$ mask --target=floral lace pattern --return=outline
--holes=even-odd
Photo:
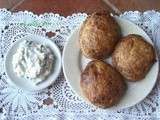
[[[79,13],[66,17],[66,18],[57,14],[50,13],[46,13],[38,16],[28,11],[12,13],[4,9],[0,9],[0,73],[0,118],[6,120],[18,119],[31,120],[42,120],[45,118],[49,120],[54,118],[61,119],[76,119],[76,118],[84,120],[85,119],[93,120],[94,119],[117,119],[121,120],[134,119],[144,120],[153,119],[160,119],[160,81],[160,76],[158,77],[157,84],[149,95],[143,101],[136,105],[132,107],[125,109],[117,111],[109,111],[96,108],[87,104],[77,96],[72,90],[70,86],[66,81],[62,71],[54,84],[43,90],[35,92],[30,92],[24,91],[20,89],[9,86],[6,81],[8,78],[5,73],[4,64],[6,53],[12,44],[17,40],[23,37],[28,33],[35,34],[47,37],[55,42],[59,47],[62,52],[64,45],[74,29],[82,23],[86,18],[87,14],[83,13]],[[130,11],[124,13],[119,16],[122,18],[127,19],[133,22],[142,28],[150,36],[154,43],[158,52],[160,48],[160,13],[153,11],[147,11],[143,13],[136,11]]]

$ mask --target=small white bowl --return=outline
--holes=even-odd
[[[11,48],[9,50],[6,57],[5,61],[5,65],[6,73],[9,78],[7,81],[10,85],[16,86],[22,89],[30,91],[34,91],[43,89],[47,87],[53,83],[57,78],[60,73],[61,69],[61,53],[59,49],[55,43],[49,39],[46,38],[41,36],[29,34],[27,36],[15,42]],[[15,53],[20,43],[25,40],[32,41],[48,46],[51,49],[54,54],[55,58],[55,62],[53,64],[53,68],[49,76],[43,81],[37,85],[34,85],[31,81],[24,78],[18,77],[14,71],[13,72],[13,67],[12,62],[13,56]]]

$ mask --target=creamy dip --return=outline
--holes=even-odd
[[[51,72],[53,66],[54,60],[55,62],[54,56],[51,50],[47,47],[41,44],[31,41],[24,41],[20,43],[18,48],[16,52],[13,56],[12,63],[14,72],[18,75],[17,76],[25,78],[30,80],[35,85],[43,81]]]

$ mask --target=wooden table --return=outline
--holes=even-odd
[[[25,10],[31,11],[37,14],[41,14],[45,12],[51,12],[58,13],[65,16],[71,15],[73,13],[82,12],[91,13],[95,11],[106,10],[114,13],[118,13],[118,14],[125,11],[134,10],[132,11],[137,10],[142,11],[154,9],[155,10],[160,10],[160,0],[0,0],[0,5],[1,9],[3,7],[7,8],[12,11],[16,11]]]

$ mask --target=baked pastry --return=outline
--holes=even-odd
[[[118,43],[112,56],[112,61],[113,65],[125,78],[129,80],[134,81],[140,80],[144,78],[151,67],[155,61],[156,59],[155,51],[152,45],[146,41],[145,40],[144,38],[139,35],[131,34],[127,36],[122,38],[122,40]]]
[[[82,91],[88,100],[93,104],[99,107],[104,108],[112,106],[118,103],[123,95],[126,89],[126,85],[124,81],[123,82],[123,78],[120,73],[115,70],[112,66],[102,61],[98,60],[94,60],[94,61],[89,62],[85,69],[84,70],[81,74],[80,86],[81,86]]]
[[[95,12],[86,19],[82,26],[80,30],[80,38],[79,36],[80,47],[83,55],[91,59],[104,59],[110,56],[113,51],[116,44],[120,38],[120,28],[116,21],[114,19],[109,13],[105,12]]]

